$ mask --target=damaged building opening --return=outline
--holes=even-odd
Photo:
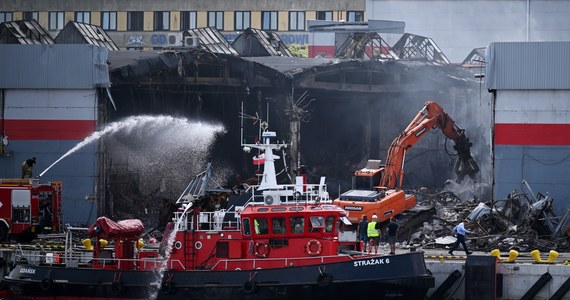
[[[142,133],[136,147],[128,146],[123,142],[136,137],[115,135],[104,140],[108,155],[105,160],[106,180],[113,183],[107,193],[101,209],[118,218],[139,217],[128,210],[130,203],[149,203],[160,198],[164,206],[147,205],[154,215],[162,215],[161,211],[176,199],[189,178],[202,170],[206,161],[212,161],[220,183],[231,188],[255,176],[256,168],[249,157],[237,146],[241,133],[241,111],[247,115],[269,120],[272,129],[285,141],[296,141],[285,155],[288,164],[278,179],[289,182],[301,164],[307,169],[309,181],[314,182],[324,175],[332,198],[350,188],[352,174],[370,159],[385,159],[389,145],[428,99],[437,101],[466,129],[474,145],[472,150],[482,166],[488,168],[488,128],[482,128],[478,119],[482,116],[480,103],[489,99],[480,98],[479,85],[471,70],[457,65],[442,65],[428,61],[312,59],[276,56],[246,57],[216,53],[200,49],[149,52],[146,56],[124,52],[110,52],[109,59],[113,85],[111,91],[117,110],[107,101],[102,119],[108,124],[133,115],[166,115],[185,118],[192,122],[209,122],[224,125],[225,132],[217,136],[207,154],[196,157],[182,153],[174,153],[149,141],[148,133]],[[430,134],[414,147],[406,159],[405,188],[411,190],[426,187],[430,189],[443,188],[446,180],[453,179],[453,149],[442,134]],[[125,156],[124,146],[129,152],[141,149],[140,145],[162,149],[151,158],[133,155]],[[488,179],[480,174],[474,187],[478,195],[489,195]],[[245,129],[246,138],[253,138],[258,132]],[[244,119],[245,127],[252,127],[253,120]],[[158,181],[152,174],[169,174]],[[140,170],[157,165],[151,172]]]
[[[470,150],[481,170],[472,178],[459,182],[453,168],[457,153],[449,139],[438,131],[432,131],[405,153],[402,189],[417,196],[418,206],[398,217],[402,223],[401,243],[445,248],[450,225],[469,216],[475,223],[473,245],[484,250],[492,247],[526,249],[555,247],[560,250],[568,245],[562,238],[569,212],[554,214],[551,199],[529,191],[511,193],[503,199],[491,199],[494,167],[492,163],[493,95],[484,90],[484,48],[474,49],[462,64],[452,64],[431,38],[407,33],[391,46],[376,32],[341,32],[346,41],[341,43],[334,57],[295,58],[277,34],[249,28],[230,44],[216,28],[198,28],[182,32],[184,39],[192,42],[192,46],[152,51],[120,51],[105,34],[84,37],[85,43],[101,45],[107,49],[110,87],[98,89],[98,130],[112,125],[123,128],[99,140],[97,173],[98,214],[118,219],[136,218],[146,220],[146,227],[161,230],[176,208],[174,204],[189,180],[202,171],[209,161],[214,166],[216,181],[229,191],[259,180],[260,166],[252,163],[252,153],[244,153],[238,145],[259,136],[257,126],[261,120],[268,122],[279,138],[291,145],[279,154],[286,162],[278,166],[278,180],[289,183],[302,170],[313,184],[323,175],[332,200],[352,188],[352,175],[370,160],[380,160],[385,165],[391,145],[428,100],[438,102],[466,133],[471,143]],[[61,36],[52,40],[42,29],[32,36],[16,29],[22,22],[10,22],[2,32],[10,43],[58,44],[67,40],[82,41],[76,36],[83,26],[70,22]],[[131,210],[135,204],[143,209]],[[91,28],[96,32],[105,32],[98,28]]]

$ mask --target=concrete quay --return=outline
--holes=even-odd
[[[476,252],[468,257],[463,251],[454,251],[455,256],[450,256],[445,248],[440,250],[420,250],[425,253],[426,265],[435,277],[435,288],[428,290],[428,299],[452,299],[457,300],[480,299],[502,299],[507,300],[532,299],[536,300],[561,299],[570,300],[570,253],[560,253],[553,263],[535,262],[534,258],[528,253],[520,253],[515,262],[506,262],[509,253],[501,253],[500,259],[495,263],[494,271],[491,263],[486,266],[478,265],[470,266],[468,260],[475,261],[482,260],[486,261],[495,260],[491,253]],[[548,253],[542,253],[541,257],[543,261],[548,259]]]
[[[501,253],[499,260],[488,252],[475,251],[472,255],[466,256],[463,251],[456,250],[455,255],[451,256],[447,253],[448,249],[415,249],[414,251],[423,252],[427,268],[431,271],[435,278],[435,287],[429,290],[426,299],[431,300],[441,299],[452,300],[517,300],[521,299],[548,300],[570,300],[570,253],[560,253],[553,263],[536,263],[529,252],[521,252],[514,262],[506,262],[509,253]],[[1,269],[4,275],[8,273],[16,249],[12,246],[3,248],[0,246]],[[63,246],[47,247],[43,250],[62,251]],[[398,248],[395,253],[400,254],[411,251],[410,249]],[[388,255],[387,247],[382,247],[379,252],[384,255]],[[543,253],[539,256],[545,261],[548,257],[548,253]],[[29,249],[31,254],[39,254],[37,249],[33,250]]]

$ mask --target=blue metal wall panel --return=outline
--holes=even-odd
[[[47,171],[41,178],[41,182],[61,181],[63,186],[63,200],[64,222],[74,226],[82,226],[91,225],[97,218],[97,208],[94,201],[86,201],[86,196],[95,195],[97,176],[97,142],[85,146],[77,151],[64,158]],[[20,164],[23,160],[36,156],[37,164],[32,175],[35,177],[47,169],[67,152],[81,141],[13,141],[7,146],[12,156],[4,156],[0,158],[0,178],[18,178],[21,174]]]
[[[0,46],[0,88],[9,89],[90,89],[98,87],[110,87],[107,61],[108,53],[107,48],[91,45],[26,45],[4,44]]]
[[[570,42],[495,42],[489,44],[486,50],[486,87],[489,89],[521,89],[528,90],[537,89],[541,90],[546,89],[570,89]]]
[[[570,147],[565,147],[519,146],[495,146],[495,186],[494,191],[495,199],[503,199],[514,190],[524,191],[522,183],[523,179],[527,181],[535,193],[550,194],[554,200],[553,203],[556,215],[560,215],[564,213],[566,208],[570,206],[570,182],[568,174],[568,170],[570,170]]]

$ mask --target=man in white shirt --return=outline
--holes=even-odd
[[[468,218],[453,228],[453,230],[457,235],[457,239],[448,253],[453,256],[453,252],[459,245],[461,243],[467,255],[469,255],[473,253],[469,251],[465,242],[465,235],[471,232],[465,228],[465,223],[469,224],[467,223],[469,222]]]

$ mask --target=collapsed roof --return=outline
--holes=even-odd
[[[119,48],[104,30],[100,26],[72,21],[69,21],[66,25],[55,38],[55,42],[58,44],[90,44],[103,47],[109,50],[119,50]]]
[[[308,165],[311,176],[326,175],[328,181],[340,191],[348,188],[351,173],[369,159],[383,158],[392,139],[399,134],[401,120],[413,117],[426,101],[432,97],[451,111],[461,113],[456,118],[464,122],[478,120],[480,112],[478,85],[468,69],[446,63],[430,39],[415,38],[411,42],[408,35],[394,56],[379,36],[373,33],[354,35],[351,53],[366,52],[369,42],[377,43],[385,56],[376,56],[374,51],[368,55],[371,59],[337,58],[306,58],[285,56],[272,47],[258,49],[274,55],[250,57],[241,57],[216,29],[208,28],[188,31],[186,35],[196,47],[185,47],[156,51],[109,51],[108,62],[111,86],[109,94],[102,94],[113,98],[113,103],[102,100],[101,121],[114,122],[131,115],[158,114],[174,115],[219,122],[226,126],[227,134],[219,138],[216,146],[224,151],[212,149],[213,157],[223,155],[229,169],[245,178],[254,173],[248,157],[242,154],[234,137],[240,137],[237,116],[242,107],[249,114],[257,113],[268,119],[284,140],[296,141],[291,163],[286,171],[291,172],[299,164]],[[444,143],[433,137],[415,148],[418,158],[405,163],[411,171],[406,179],[408,184],[437,185],[450,177],[445,171],[448,158],[445,151],[431,151]],[[141,185],[153,191],[152,198],[159,191],[177,192],[176,188],[152,188],[156,180],[145,182],[142,173],[130,170],[134,174],[122,176],[123,156],[112,157],[112,148],[123,141],[105,142],[109,161],[103,161],[109,176],[102,175],[100,186],[106,188],[105,195],[116,193],[111,199],[122,199],[129,194],[124,191],[135,179],[139,182],[133,192],[140,193]],[[472,141],[482,141],[475,149],[483,153],[491,148],[480,137],[486,130],[472,132]],[[251,37],[261,44],[273,35],[251,30]],[[178,168],[168,172],[169,176],[177,177],[177,172],[188,171]],[[405,53],[418,53],[425,54],[421,60]],[[299,122],[297,131],[293,130],[292,122]],[[310,122],[310,126],[302,126],[301,122]],[[186,161],[188,157],[180,157],[177,161]],[[464,108],[472,102],[473,108]],[[126,177],[133,180],[117,180]],[[177,157],[171,152],[170,158]]]
[[[0,23],[0,44],[54,44],[55,42],[51,35],[35,20],[26,20],[12,21]]]

